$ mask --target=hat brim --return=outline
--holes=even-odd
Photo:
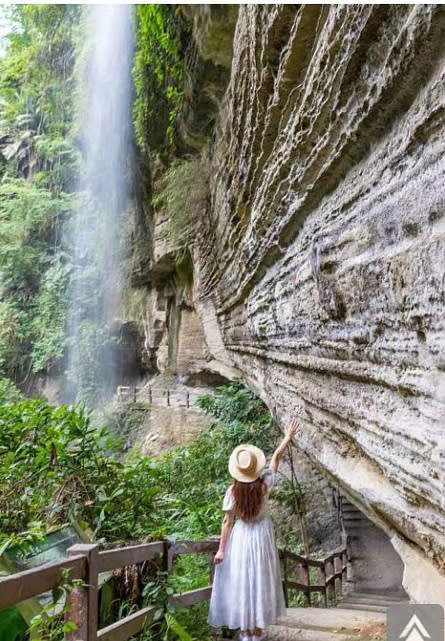
[[[264,470],[266,463],[266,458],[264,452],[259,448],[253,445],[247,444],[241,444],[234,449],[229,459],[229,463],[228,465],[230,474],[235,480],[248,483],[257,480],[261,475]],[[256,456],[257,464],[254,470],[253,470],[247,474],[241,471],[236,463],[238,452],[243,449],[248,449]]]

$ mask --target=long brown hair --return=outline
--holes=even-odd
[[[265,493],[265,485],[261,477],[255,480],[255,481],[247,483],[234,480],[233,485],[234,510],[236,515],[244,521],[252,521],[257,517],[260,511]]]

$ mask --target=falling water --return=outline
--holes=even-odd
[[[89,17],[86,53],[79,79],[80,113],[81,176],[77,210],[71,234],[73,260],[67,377],[68,381],[67,397],[71,400],[75,397],[92,401],[108,395],[116,384],[113,357],[113,338],[110,329],[119,307],[121,253],[119,246],[121,223],[127,202],[127,181],[131,126],[131,71],[133,44],[132,19],[132,7],[128,5],[97,5],[88,7]]]

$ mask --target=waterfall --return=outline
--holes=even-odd
[[[120,249],[121,227],[127,201],[127,190],[131,128],[131,71],[133,47],[132,5],[95,5],[88,7],[87,39],[79,76],[79,98],[81,170],[77,205],[67,240],[73,259],[70,299],[69,346],[67,360],[67,399],[82,398],[90,403],[110,395],[116,384],[112,324],[119,312],[122,256]]]

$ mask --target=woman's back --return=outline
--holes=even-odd
[[[259,487],[260,495],[259,502],[253,516],[249,518],[250,512],[243,503],[248,497],[243,497],[243,493],[238,490],[243,488],[238,488],[236,480],[227,490],[223,502],[223,511],[234,511],[237,518],[247,524],[254,524],[270,516],[269,505],[269,493],[271,488],[275,482],[275,474],[270,468],[266,468],[263,473],[260,479],[261,483]]]

